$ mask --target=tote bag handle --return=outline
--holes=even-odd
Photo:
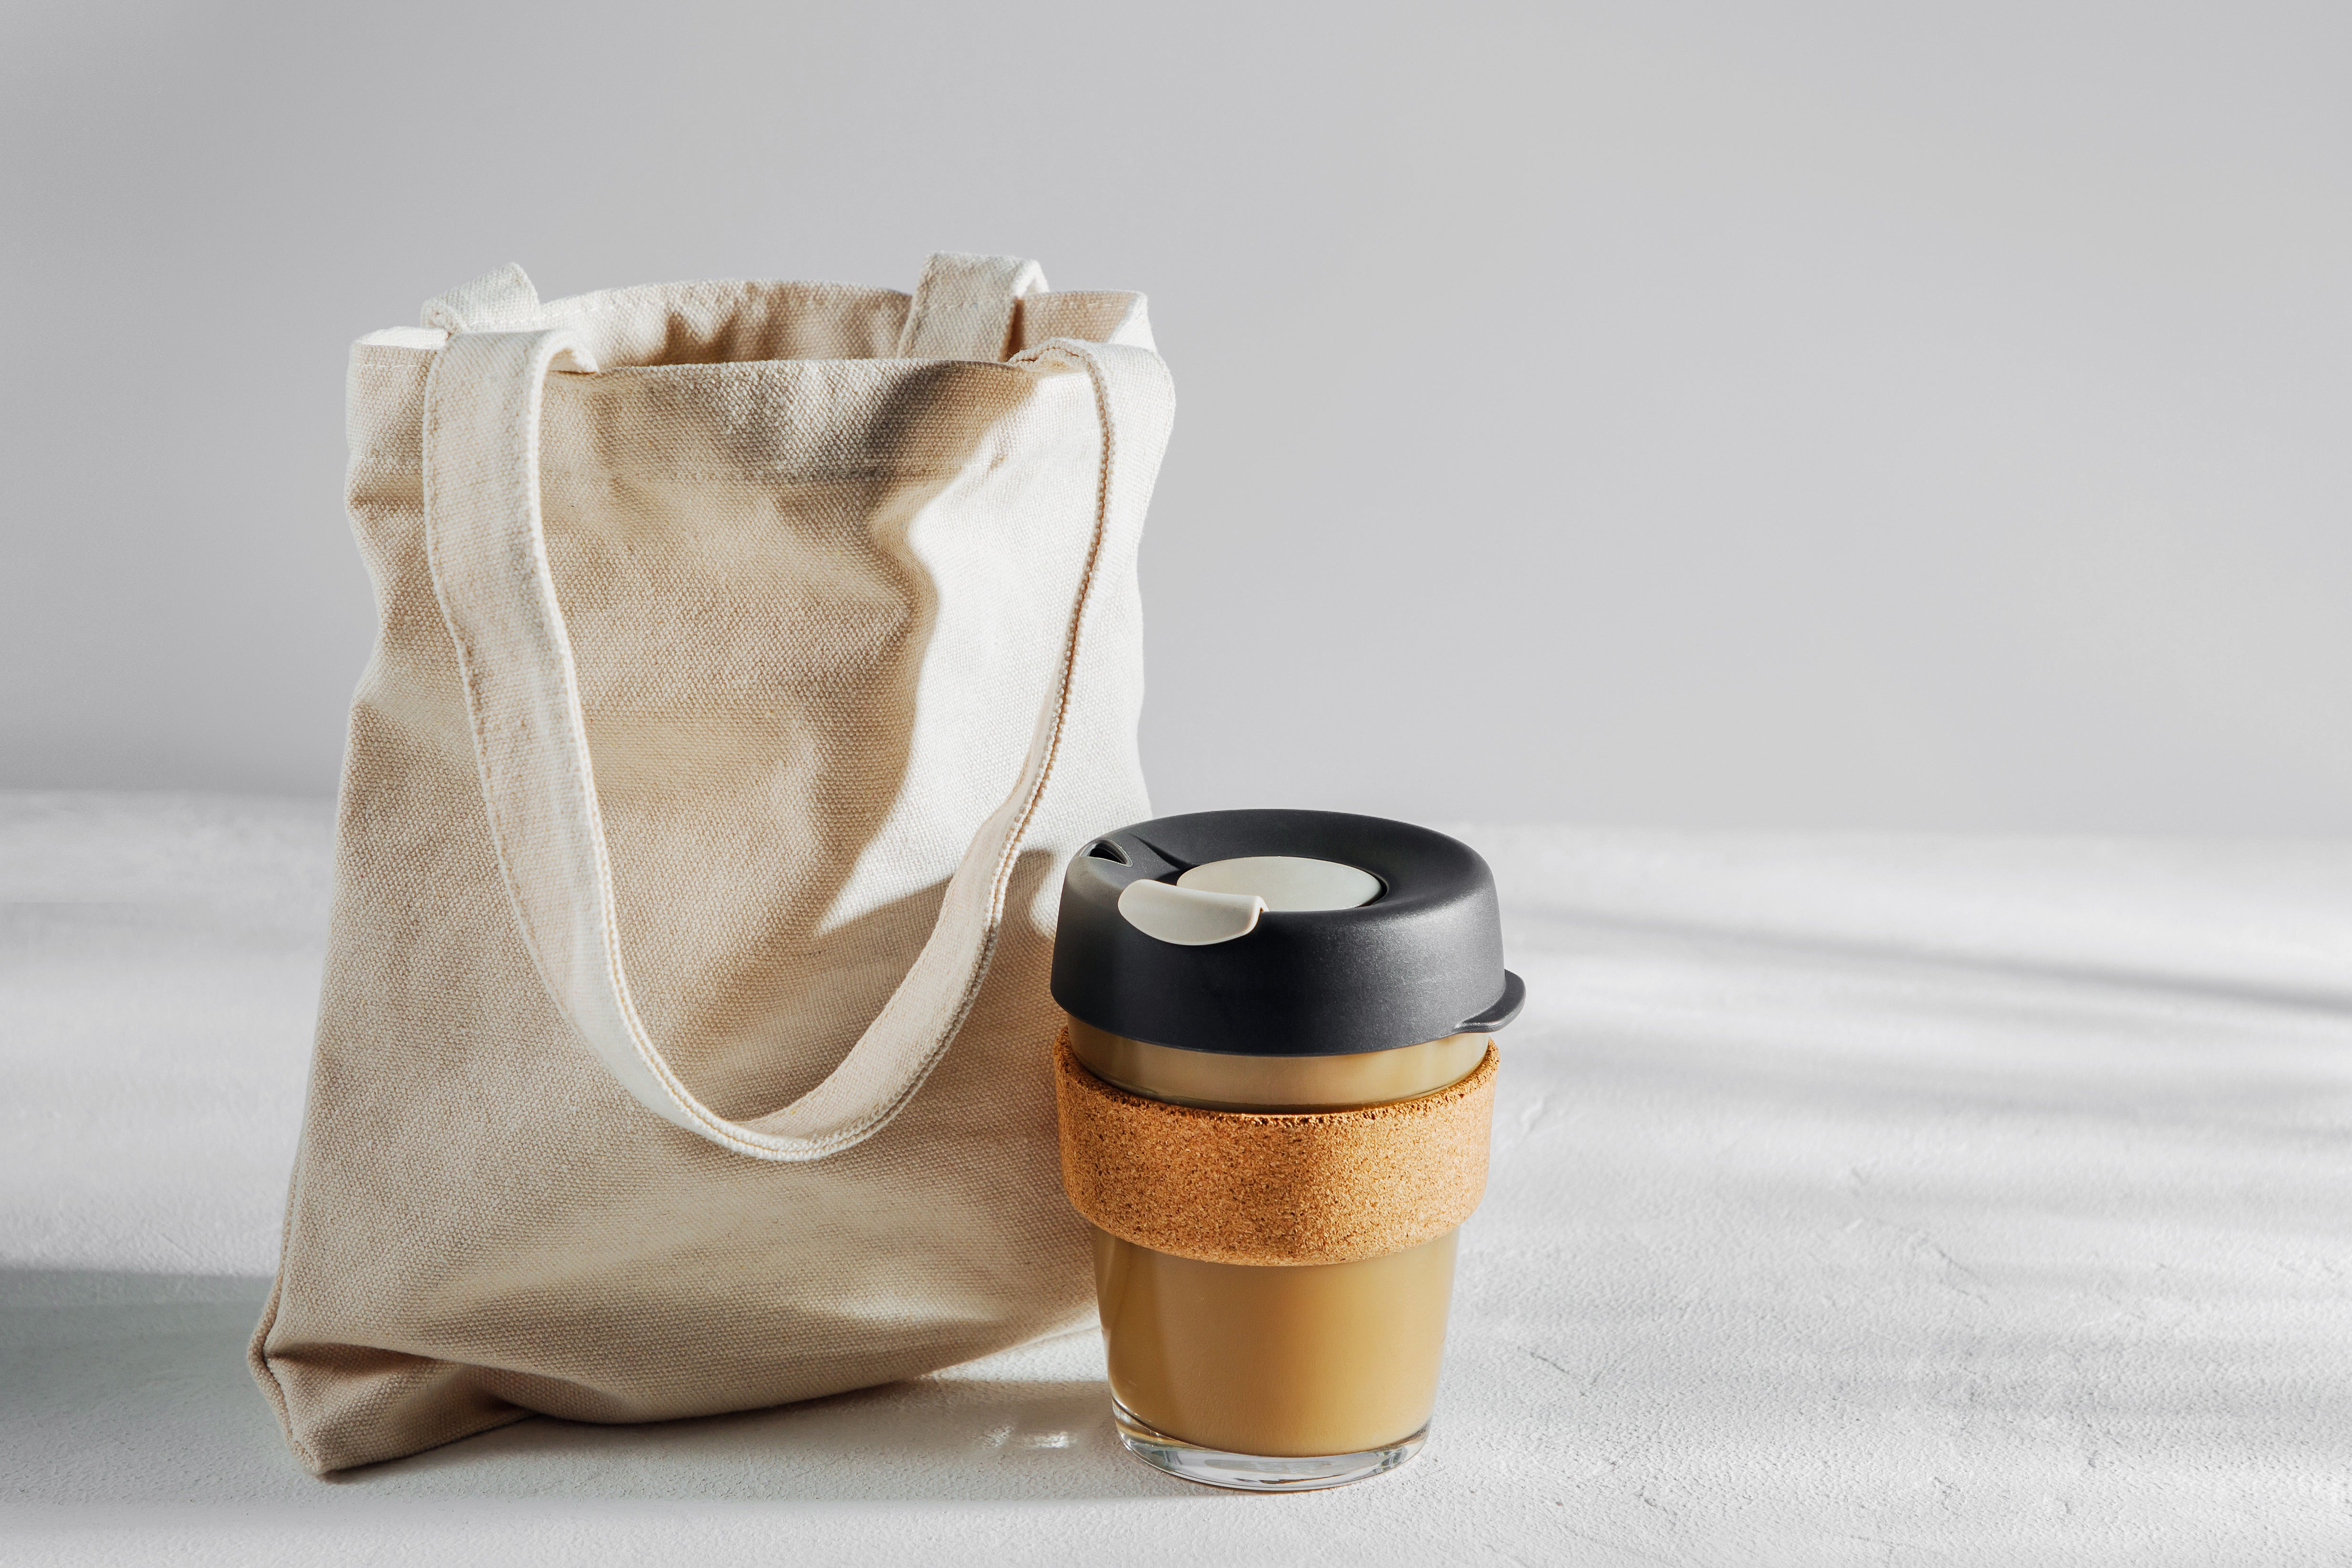
[[[425,320],[454,330],[428,372],[424,420],[425,520],[430,575],[457,652],[491,836],[522,940],[553,1003],[625,1090],[653,1112],[718,1144],[760,1160],[806,1163],[871,1137],[906,1104],[943,1055],[979,994],[1002,925],[1013,868],[1056,762],[1104,563],[1138,536],[1173,412],[1171,385],[1157,355],[1139,348],[1055,339],[1009,362],[1037,375],[1082,373],[1092,380],[1102,439],[1092,536],[1027,756],[1003,805],[979,826],[947,887],[936,921],[911,968],[851,1050],[822,1083],[781,1109],[741,1122],[719,1115],[689,1089],[646,1029],[633,1001],[616,921],[614,885],[570,640],[550,572],[541,509],[540,431],[546,375],[555,369],[596,370],[583,339],[543,312],[519,268],[509,268],[436,300]],[[929,356],[1000,359],[1015,297],[1042,283],[1034,265],[1011,258],[943,256],[930,261],[901,346]]]

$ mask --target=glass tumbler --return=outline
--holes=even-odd
[[[1440,834],[1380,819],[1304,812],[1224,812],[1163,819],[1108,834],[1074,864],[1066,887],[1054,987],[1069,1016],[1063,1081],[1065,1171],[1074,1202],[1092,1224],[1096,1282],[1118,1432],[1130,1453],[1180,1478],[1244,1490],[1300,1490],[1345,1484],[1396,1468],[1423,1447],[1438,1388],[1460,1221],[1482,1187],[1495,1030],[1517,1013],[1522,988],[1502,967],[1491,876],[1474,852]]]

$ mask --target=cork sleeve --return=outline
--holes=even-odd
[[[1377,1257],[1433,1239],[1466,1220],[1484,1194],[1497,1054],[1491,1043],[1478,1067],[1454,1085],[1412,1100],[1346,1110],[1292,1113],[1212,1110],[1175,1105],[1127,1093],[1095,1076],[1076,1058],[1065,1030],[1055,1049],[1064,1184],[1077,1213],[1105,1232],[1153,1250],[1207,1261],[1258,1265],[1331,1264]]]

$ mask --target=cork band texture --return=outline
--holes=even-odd
[[[1258,1265],[1330,1264],[1382,1256],[1433,1239],[1466,1220],[1484,1194],[1497,1054],[1491,1043],[1478,1067],[1454,1084],[1412,1100],[1352,1110],[1293,1113],[1200,1110],[1131,1095],[1094,1076],[1073,1055],[1066,1030],[1055,1049],[1064,1187],[1079,1214],[1105,1232],[1153,1250],[1207,1261]]]

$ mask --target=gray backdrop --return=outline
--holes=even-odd
[[[753,274],[908,285],[934,247],[1034,254],[1058,286],[1146,289],[1182,405],[1145,559],[1153,682],[1144,741],[1160,806],[1318,804],[1436,819],[2305,834],[2352,830],[2352,7],[2246,5],[1378,6],[973,5],[184,5],[15,3],[0,17],[6,293],[5,574],[0,574],[0,784],[327,792],[370,630],[370,598],[340,514],[341,379],[347,342],[496,264],[520,259],[548,295],[640,281]]]

